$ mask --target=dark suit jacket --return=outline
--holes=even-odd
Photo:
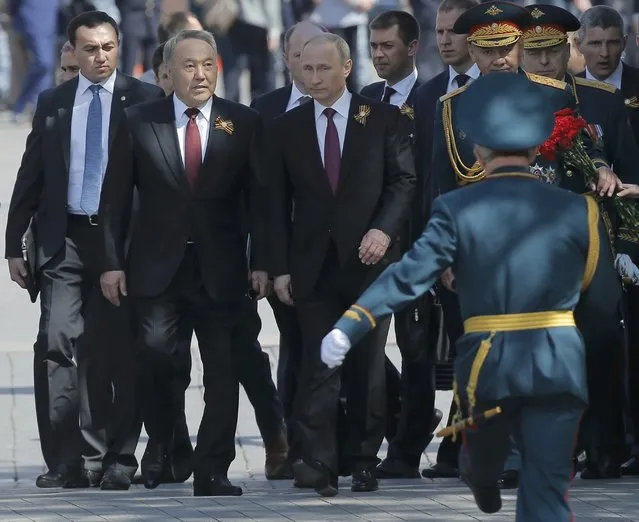
[[[194,190],[189,187],[185,174],[176,133],[173,96],[128,109],[113,145],[118,154],[112,156],[107,169],[100,206],[100,220],[104,250],[104,271],[125,269],[124,243],[134,187],[139,191],[139,205],[126,264],[130,294],[140,296],[156,296],[168,287],[183,259],[187,240],[193,240],[200,260],[203,282],[210,296],[219,301],[240,300],[247,290],[247,269],[246,250],[241,211],[247,192],[251,202],[250,221],[252,269],[265,269],[264,252],[264,213],[260,208],[260,196],[265,190],[258,172],[261,167],[261,127],[259,115],[248,107],[216,97],[213,101],[210,118],[211,124],[205,157]],[[214,126],[217,117],[233,123],[235,130],[230,134]]]
[[[70,143],[72,111],[78,82],[76,78],[44,92],[39,97],[33,121],[33,127],[27,139],[26,147],[18,173],[10,205],[6,231],[5,257],[21,257],[21,239],[32,217],[36,216],[38,232],[38,265],[41,266],[53,257],[63,246],[67,228],[67,201],[70,154]],[[117,72],[111,109],[109,129],[109,152],[111,157],[114,138],[125,108],[151,99],[163,97],[162,89]]]
[[[622,72],[621,91],[625,101],[631,127],[632,127],[635,140],[639,146],[639,69],[624,63],[622,67]],[[575,76],[585,78],[586,73],[583,71]]]
[[[445,71],[439,74],[420,86],[415,95],[414,109],[415,113],[415,158],[418,187],[415,199],[415,220],[419,219],[424,227],[430,213],[430,182],[431,162],[435,121],[436,106],[440,97],[446,94],[449,78],[449,72],[447,68]],[[424,229],[414,228],[415,235],[411,238],[414,242]]]
[[[260,113],[266,123],[285,113],[290,97],[292,89],[292,85],[288,85],[264,94],[252,100],[250,107]]]
[[[408,137],[401,129],[401,114],[396,107],[353,94],[351,102],[341,163],[340,180],[336,195],[332,193],[322,162],[316,133],[314,102],[292,110],[281,116],[276,123],[276,132],[278,139],[279,163],[274,170],[271,182],[271,229],[270,240],[272,272],[274,276],[291,274],[295,298],[302,299],[312,296],[331,241],[335,245],[341,266],[361,266],[358,257],[358,247],[367,230],[379,228],[395,240],[409,210],[414,191],[415,179],[413,158]],[[354,118],[362,105],[370,106],[370,114],[363,125]],[[288,209],[290,199],[294,202],[295,211],[291,231]],[[398,249],[390,249],[389,255],[398,255]]]

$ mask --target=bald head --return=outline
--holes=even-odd
[[[301,76],[301,63],[300,59],[302,50],[308,41],[317,36],[326,33],[326,29],[314,23],[306,21],[302,21],[294,25],[286,32],[284,40],[284,59],[291,76],[297,87],[301,92],[306,93]]]

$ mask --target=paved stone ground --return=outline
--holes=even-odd
[[[39,490],[34,485],[34,479],[43,470],[34,411],[31,352],[37,321],[38,308],[30,304],[25,294],[9,281],[4,265],[0,270],[0,411],[5,414],[0,426],[0,521],[41,521],[146,520],[152,522],[168,520],[264,521],[343,522],[352,520],[382,522],[400,520],[450,522],[459,521],[514,521],[514,494],[504,494],[504,508],[497,516],[482,515],[475,506],[467,488],[457,480],[382,481],[380,491],[370,494],[352,494],[347,479],[340,481],[341,494],[333,499],[321,499],[311,492],[293,489],[290,482],[268,482],[263,477],[264,452],[251,408],[246,396],[242,393],[237,437],[237,457],[230,471],[230,480],[245,487],[244,497],[225,499],[192,498],[190,484],[162,486],[151,492],[138,485],[126,492]],[[577,480],[571,494],[577,522],[606,521],[639,521],[639,481],[632,479],[590,482]],[[27,129],[13,127],[0,121],[0,228],[4,231],[8,204]],[[191,433],[195,434],[202,408],[202,370],[199,358],[195,353],[192,385],[187,394],[187,412]],[[260,309],[264,325],[260,339],[275,363],[277,356],[277,330],[267,304]],[[450,393],[440,393],[436,405],[445,412],[450,401]],[[429,447],[421,463],[426,467],[438,449],[436,442]],[[394,362],[398,362],[398,352],[391,337],[388,349]],[[142,437],[139,453],[146,440]]]

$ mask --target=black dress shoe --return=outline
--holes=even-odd
[[[459,478],[459,471],[457,468],[445,463],[438,463],[433,466],[429,468],[424,469],[421,473],[423,478]]]
[[[161,483],[183,483],[187,481],[192,473],[192,460],[193,448],[189,439],[183,441],[169,450],[165,456],[161,478]]]
[[[131,485],[131,476],[124,468],[116,463],[109,465],[103,476],[100,486],[102,490],[117,490],[124,491],[129,489]]]
[[[293,465],[293,470],[295,482],[302,485],[297,487],[311,487],[320,495],[324,497],[335,497],[338,493],[338,482],[337,478],[328,467],[321,463],[316,461],[298,460]]]
[[[36,486],[39,488],[60,488],[64,487],[65,483],[67,482],[67,478],[62,473],[49,470],[44,474],[38,476],[36,480]]]
[[[354,472],[352,476],[351,491],[354,492],[370,492],[378,490],[378,482],[374,472],[370,470],[365,469]]]
[[[145,488],[150,489],[155,489],[161,482],[163,470],[166,458],[166,446],[149,441],[145,450],[145,452],[141,460],[141,469],[142,477]]]
[[[101,472],[89,470],[83,470],[78,476],[68,478],[64,485],[64,488],[69,489],[76,489],[98,487],[100,484],[104,474]]]
[[[502,472],[502,473],[498,482],[498,487],[503,490],[506,489],[517,489],[519,485],[519,471],[515,470],[506,470]]]
[[[243,492],[241,487],[235,486],[232,485],[226,476],[222,475],[215,475],[211,477],[203,476],[199,476],[196,474],[194,478],[193,486],[194,496],[241,496]]]
[[[405,461],[397,458],[385,458],[377,468],[376,473],[377,478],[384,479],[418,479],[422,477],[417,466],[413,466]]]
[[[635,476],[639,475],[639,457],[632,457],[620,467],[622,476]]]
[[[619,459],[607,454],[600,454],[593,458],[587,458],[585,467],[580,474],[581,479],[589,480],[596,479],[602,479],[621,478],[622,472],[622,467]]]

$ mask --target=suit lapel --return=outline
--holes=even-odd
[[[292,90],[292,83],[286,87],[280,90],[278,94],[279,95],[279,99],[275,105],[273,117],[275,118],[280,115],[286,112],[289,100],[291,96]]]
[[[366,99],[353,93],[351,100],[347,123],[345,133],[345,137],[341,160],[339,187],[348,175],[359,148],[365,148],[366,138],[366,125],[371,125],[371,123],[363,124],[358,121],[355,117],[360,111],[360,106],[365,106],[372,107],[368,104]]]
[[[309,144],[309,149],[299,151],[302,155],[306,154],[306,160],[313,171],[312,175],[316,177],[321,187],[326,191],[327,195],[332,197],[333,193],[325,171],[319,146],[315,116],[315,105],[312,101],[299,109],[301,121],[299,128],[299,132],[301,136],[300,142]]]
[[[130,103],[128,98],[129,84],[127,77],[117,72],[116,75],[112,100],[109,125],[108,147],[110,152],[112,143],[116,133],[119,122],[124,110]]]
[[[172,174],[179,186],[190,191],[186,178],[183,163],[181,157],[177,135],[173,100],[173,96],[167,96],[163,101],[158,112],[157,118],[151,121],[151,125],[156,135],[160,149]]]
[[[196,186],[201,183],[207,172],[214,170],[212,166],[216,157],[221,157],[216,153],[231,146],[229,140],[232,136],[233,131],[229,129],[229,133],[222,128],[216,128],[216,123],[228,125],[233,123],[230,117],[224,113],[222,105],[217,97],[213,97],[211,107],[209,118],[209,130],[207,144],[204,158],[197,179]]]
[[[71,122],[76,91],[78,84],[78,77],[63,84],[60,89],[60,97],[57,111],[58,113],[58,129],[62,144],[62,148],[65,165],[65,172],[69,173],[70,157]]]

